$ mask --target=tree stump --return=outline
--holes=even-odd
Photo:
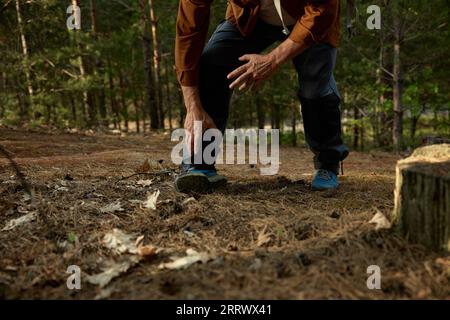
[[[398,161],[396,169],[396,177],[394,219],[397,231],[407,237],[410,241],[424,245],[430,249],[450,252],[450,144],[439,144],[423,147],[415,150],[411,156],[405,159]]]

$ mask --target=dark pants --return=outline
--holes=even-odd
[[[336,57],[336,49],[327,44],[319,44],[308,49],[293,59],[294,65],[298,74],[300,88],[298,94],[301,104],[306,140],[314,155],[315,168],[329,169],[338,174],[339,161],[343,160],[348,154],[348,149],[343,144],[341,137],[340,98],[333,75]],[[251,36],[244,38],[234,26],[229,21],[223,21],[217,28],[206,45],[201,57],[199,90],[203,107],[212,118],[220,131],[225,130],[229,113],[229,105],[232,92],[229,88],[230,80],[226,79],[228,74],[243,63],[237,59],[244,54],[259,53],[276,41],[282,41],[286,39],[281,27],[271,26],[259,20]],[[285,84],[288,92],[289,82]],[[205,167],[200,164],[195,167]]]

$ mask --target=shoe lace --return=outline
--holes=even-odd
[[[317,173],[317,175],[321,178],[325,180],[331,180],[331,176],[328,170],[323,169],[319,169]]]

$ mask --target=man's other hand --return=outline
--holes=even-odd
[[[187,132],[187,144],[191,151],[199,151],[194,149],[194,145],[195,137],[200,136],[200,140],[201,142],[201,137],[204,131],[211,128],[217,128],[213,120],[203,108],[201,103],[199,94],[198,87],[187,87],[183,86],[182,88],[184,100],[187,112],[184,124],[184,128]],[[194,123],[196,121],[202,121],[201,131],[195,130]],[[196,146],[201,148],[201,146]]]
[[[231,80],[232,79],[236,79],[230,84],[230,89],[238,88],[240,91],[250,88],[254,90],[258,89],[263,81],[270,77],[277,69],[277,65],[274,58],[271,54],[264,55],[258,54],[247,54],[239,58],[240,61],[248,61],[245,64],[235,69],[235,70],[228,74],[227,78]]]

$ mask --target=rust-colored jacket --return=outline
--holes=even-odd
[[[182,86],[194,86],[198,84],[198,67],[200,58],[206,39],[209,24],[210,6],[213,0],[180,0],[176,29],[175,60],[177,77]],[[313,44],[327,42],[336,47],[340,37],[340,0],[281,0],[281,5],[290,15],[298,20],[289,36],[290,39],[303,45],[305,49]],[[260,0],[228,0],[226,19],[235,25],[244,37],[250,35],[258,19],[260,4]]]

